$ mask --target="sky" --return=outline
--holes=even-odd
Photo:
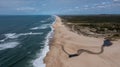
[[[0,0],[0,15],[56,15],[58,14],[63,15],[61,14],[65,15],[67,14],[70,15],[74,15],[89,14],[120,14],[120,0]]]

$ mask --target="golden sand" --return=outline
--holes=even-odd
[[[79,35],[73,32],[69,31],[70,30],[66,27],[65,26],[61,21],[60,17],[57,17],[56,15],[56,22],[53,26],[55,30],[54,31],[54,35],[52,43],[50,45],[50,50],[47,54],[47,55],[44,60],[44,61],[46,65],[46,67],[120,67],[120,40],[116,41],[114,41],[112,46],[108,47],[106,47],[105,46],[104,51],[103,53],[98,55],[85,53],[85,52],[83,53],[79,56],[71,58],[69,58],[67,54],[62,50],[61,45],[64,45],[65,50],[69,53],[72,54],[76,53],[78,49],[84,49],[89,50],[95,52],[99,52],[100,50],[100,48],[103,43],[104,38],[99,38],[89,37],[81,35]]]

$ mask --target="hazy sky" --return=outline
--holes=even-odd
[[[120,14],[120,0],[0,0],[0,14],[53,14],[51,15],[55,14],[53,15],[58,14]]]

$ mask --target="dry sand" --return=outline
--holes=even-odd
[[[61,45],[64,45],[66,51],[70,53],[70,54],[74,53],[73,54],[77,52],[78,49],[85,49],[90,50],[94,52],[99,52],[100,50],[100,48],[103,43],[103,40],[105,39],[101,38],[87,37],[88,36],[79,35],[73,32],[69,31],[69,29],[62,24],[64,23],[62,23],[60,18],[56,16],[56,22],[53,26],[55,30],[54,31],[54,35],[52,43],[50,45],[50,51],[48,52],[46,57],[45,57],[44,61],[46,65],[46,67],[120,67],[120,40],[116,41],[114,41],[112,46],[108,47],[106,47],[104,48],[104,52],[102,54],[96,55],[85,53],[85,52],[83,53],[79,56],[71,58],[70,59],[66,53],[65,55],[65,52],[61,49]]]

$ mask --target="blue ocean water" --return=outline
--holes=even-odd
[[[43,58],[44,58],[46,53],[49,49],[48,48],[49,39],[52,34],[53,31],[51,26],[55,20],[55,18],[54,16],[40,15],[30,15],[24,16],[20,15],[22,16],[0,16],[0,67],[44,67],[45,65],[43,63]]]

